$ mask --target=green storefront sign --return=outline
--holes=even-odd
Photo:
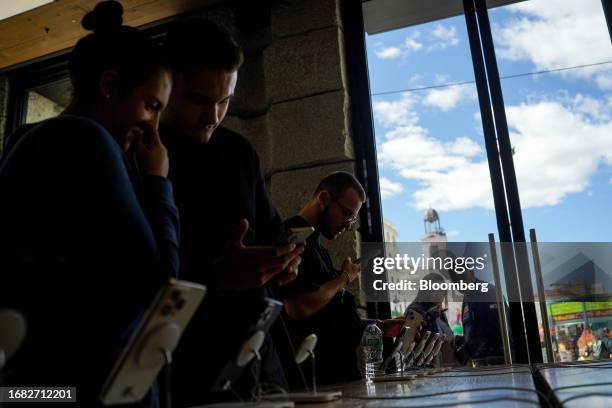
[[[559,316],[565,316],[573,314],[580,314],[586,311],[607,310],[612,310],[612,301],[603,301],[601,302],[562,302],[551,304],[549,306],[549,311],[550,315],[554,317]]]
[[[579,313],[583,312],[583,302],[563,302],[550,305],[550,312],[553,317],[555,316],[575,313]]]

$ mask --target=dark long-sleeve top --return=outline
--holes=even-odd
[[[78,401],[89,406],[95,406],[103,382],[115,361],[117,351],[125,345],[135,321],[150,304],[161,285],[169,278],[177,275],[179,266],[178,245],[178,213],[173,200],[171,183],[164,178],[152,176],[138,177],[118,144],[100,124],[89,118],[66,115],[44,121],[19,132],[20,136],[5,153],[0,164],[0,307],[12,307],[21,310],[29,323],[26,341],[11,363],[5,383],[17,385],[69,385],[78,387]]]
[[[161,126],[160,131],[163,142],[168,149],[171,167],[169,177],[173,183],[177,206],[181,214],[181,278],[205,284],[208,288],[207,296],[182,337],[181,345],[174,354],[173,373],[173,404],[178,407],[197,405],[205,400],[207,392],[230,358],[234,358],[247,327],[255,322],[249,320],[262,297],[270,295],[265,287],[247,291],[225,291],[220,288],[215,265],[223,256],[227,244],[242,218],[248,219],[250,228],[243,242],[247,245],[265,245],[273,243],[282,228],[282,221],[268,196],[258,154],[253,146],[245,137],[222,127],[215,130],[210,141],[204,144],[197,143],[167,127]],[[278,366],[275,351],[261,352],[263,360],[262,379],[279,382],[284,380],[273,375],[283,370]],[[248,380],[233,386],[239,392],[250,393],[251,385]],[[242,376],[252,377],[248,368]]]

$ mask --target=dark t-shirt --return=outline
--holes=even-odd
[[[22,311],[28,322],[28,331],[25,343],[8,366],[5,385],[78,386],[78,401],[85,406],[97,406],[101,386],[130,334],[130,328],[149,305],[161,285],[178,271],[178,214],[174,204],[170,181],[160,177],[138,177],[132,170],[121,148],[101,125],[91,119],[67,115],[47,120],[17,132],[0,163],[0,277],[0,307],[12,307]]]
[[[220,291],[212,266],[223,254],[226,245],[243,217],[249,221],[250,229],[244,241],[245,245],[270,244],[276,239],[282,227],[282,220],[272,205],[266,190],[258,156],[252,144],[243,136],[222,127],[217,129],[208,143],[198,144],[181,135],[174,134],[171,129],[161,126],[160,131],[164,143],[168,149],[171,167],[169,176],[173,183],[177,205],[181,214],[181,278],[205,284],[208,288],[206,298],[187,329],[174,356],[173,377],[174,405],[178,407],[195,405],[211,398],[206,394],[230,358],[234,358],[241,340],[241,334],[251,322],[245,316],[267,293],[266,288],[244,291]],[[283,383],[282,369],[269,342],[262,354],[264,361],[264,378]],[[250,394],[252,374],[249,366],[243,373],[244,380],[235,385],[239,393]]]
[[[291,345],[287,345],[285,331],[280,322],[274,327],[274,336],[282,361],[292,362],[284,365],[291,388],[304,388],[304,383],[293,360],[291,346],[296,350],[305,337],[312,333],[318,334],[318,342],[315,350],[316,362],[316,376],[318,384],[330,384],[360,379],[361,377],[357,362],[356,349],[362,336],[362,324],[356,309],[355,299],[348,291],[341,289],[326,306],[313,315],[301,320],[294,320],[285,313],[281,315],[291,337]],[[308,239],[299,269],[298,277],[292,282],[275,290],[278,296],[284,299],[292,297],[298,294],[318,290],[320,286],[340,276],[340,271],[335,269],[329,251],[321,244],[319,231],[315,231]],[[296,216],[285,221],[286,228],[310,226],[303,218]],[[311,363],[304,363],[301,367],[308,385],[312,382]]]

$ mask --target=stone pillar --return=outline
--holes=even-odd
[[[266,88],[271,107],[267,124],[272,138],[272,155],[270,178],[272,200],[283,217],[293,216],[311,197],[319,181],[330,172],[341,170],[355,173],[353,146],[350,125],[350,103],[345,69],[343,35],[339,6],[339,0],[281,0],[273,3],[271,11],[271,28],[275,41],[264,50]],[[335,241],[324,243],[330,249],[337,269],[345,257],[350,256],[354,259],[358,256],[359,242],[358,232],[348,232]],[[359,282],[355,281],[351,289],[355,294],[359,293]]]
[[[273,41],[270,25],[265,23],[270,12],[256,8],[257,14],[248,18],[252,9],[248,7],[238,10],[239,15],[233,17],[233,32],[243,51],[244,61],[239,72],[235,93],[223,125],[228,128],[248,138],[253,144],[258,152],[264,173],[268,173],[272,167],[272,138],[269,132],[268,123],[270,108],[270,103],[265,81],[264,51]],[[247,22],[251,26],[244,26]]]

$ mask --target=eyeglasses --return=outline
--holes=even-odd
[[[354,214],[352,210],[346,207],[340,203],[336,197],[332,196],[333,201],[339,206],[342,212],[344,217],[343,222],[348,225],[351,226],[355,224],[358,220],[358,218],[357,214]]]

